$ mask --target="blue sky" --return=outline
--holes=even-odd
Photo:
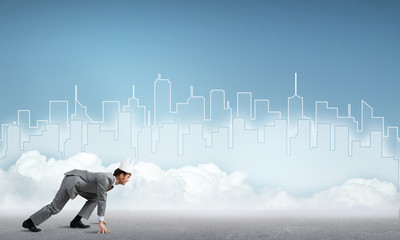
[[[255,98],[269,98],[272,110],[286,111],[287,97],[293,95],[294,88],[293,84],[294,72],[298,72],[299,86],[299,95],[303,96],[307,115],[313,114],[315,100],[328,100],[332,106],[339,106],[341,115],[347,113],[347,104],[352,104],[354,113],[359,114],[360,103],[362,99],[375,108],[375,115],[384,116],[387,125],[400,125],[400,117],[398,92],[400,87],[398,70],[400,66],[400,1],[394,1],[127,1],[13,1],[1,0],[0,5],[0,79],[1,83],[0,106],[0,123],[16,121],[17,109],[32,109],[32,120],[48,118],[48,100],[69,100],[72,107],[74,84],[78,84],[80,101],[89,107],[89,114],[99,120],[102,100],[120,100],[124,105],[131,94],[131,85],[135,84],[137,97],[151,109],[153,96],[153,82],[159,73],[172,81],[173,102],[183,102],[189,95],[189,86],[193,85],[195,95],[208,96],[210,89],[225,89],[228,99],[234,104],[237,91],[252,91]]]

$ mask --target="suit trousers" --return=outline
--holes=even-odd
[[[68,193],[66,185],[66,182],[73,180],[77,176],[66,176],[63,180],[59,189],[56,195],[51,203],[45,206],[38,211],[32,215],[30,217],[34,224],[38,226],[52,216],[58,213],[62,210],[65,205],[71,198]],[[78,214],[80,216],[88,220],[97,205],[97,195],[93,193],[80,192],[77,188],[79,195],[88,200],[86,202]]]

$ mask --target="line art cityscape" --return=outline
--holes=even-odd
[[[102,101],[102,121],[95,121],[88,115],[87,107],[78,100],[78,89],[76,85],[73,113],[69,115],[71,106],[68,101],[58,100],[49,101],[49,118],[31,123],[30,110],[18,110],[16,122],[1,124],[0,155],[0,167],[6,171],[25,152],[35,150],[48,157],[59,159],[65,159],[81,152],[95,153],[106,165],[127,157],[140,161],[153,162],[161,167],[170,168],[212,162],[227,171],[244,171],[247,175],[249,183],[260,188],[267,186],[283,188],[294,194],[308,194],[355,177],[376,178],[387,181],[399,186],[399,171],[400,143],[397,126],[390,126],[385,129],[384,118],[374,116],[374,109],[361,99],[361,118],[359,123],[352,114],[350,103],[347,116],[339,116],[337,107],[331,107],[327,101],[315,101],[315,117],[304,116],[303,99],[298,93],[297,73],[294,74],[294,94],[287,99],[287,119],[282,118],[282,111],[270,111],[269,99],[253,99],[252,92],[237,92],[235,112],[225,95],[225,91],[221,89],[211,89],[209,96],[209,112],[206,112],[206,97],[194,95],[193,85],[189,90],[189,97],[186,102],[176,104],[175,111],[172,111],[171,94],[172,85],[170,79],[162,79],[160,73],[154,83],[154,110],[150,111],[146,106],[140,105],[139,99],[135,97],[135,85],[132,86],[132,96],[123,107],[119,101]]]

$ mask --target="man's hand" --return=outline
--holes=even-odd
[[[98,234],[100,233],[104,234],[105,232],[106,234],[111,233],[105,226],[106,222],[104,221],[99,221],[99,230]]]

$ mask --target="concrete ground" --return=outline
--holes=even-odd
[[[72,239],[76,240],[87,239],[134,239],[149,240],[168,239],[172,240],[185,239],[191,240],[202,239],[248,239],[252,240],[265,239],[305,239],[309,240],[316,239],[320,240],[325,239],[396,239],[400,239],[400,223],[396,214],[376,215],[371,214],[346,216],[340,214],[328,216],[324,213],[314,214],[291,212],[278,213],[266,212],[248,212],[214,213],[196,212],[136,211],[126,212],[109,210],[107,214],[108,228],[112,234],[105,235],[97,234],[98,226],[95,214],[88,221],[82,220],[86,224],[92,225],[87,229],[69,229],[69,223],[76,213],[71,211],[64,211],[54,216],[39,226],[43,230],[37,234],[22,228],[22,222],[32,213],[15,213],[7,212],[0,213],[0,240],[33,239],[37,240]]]

